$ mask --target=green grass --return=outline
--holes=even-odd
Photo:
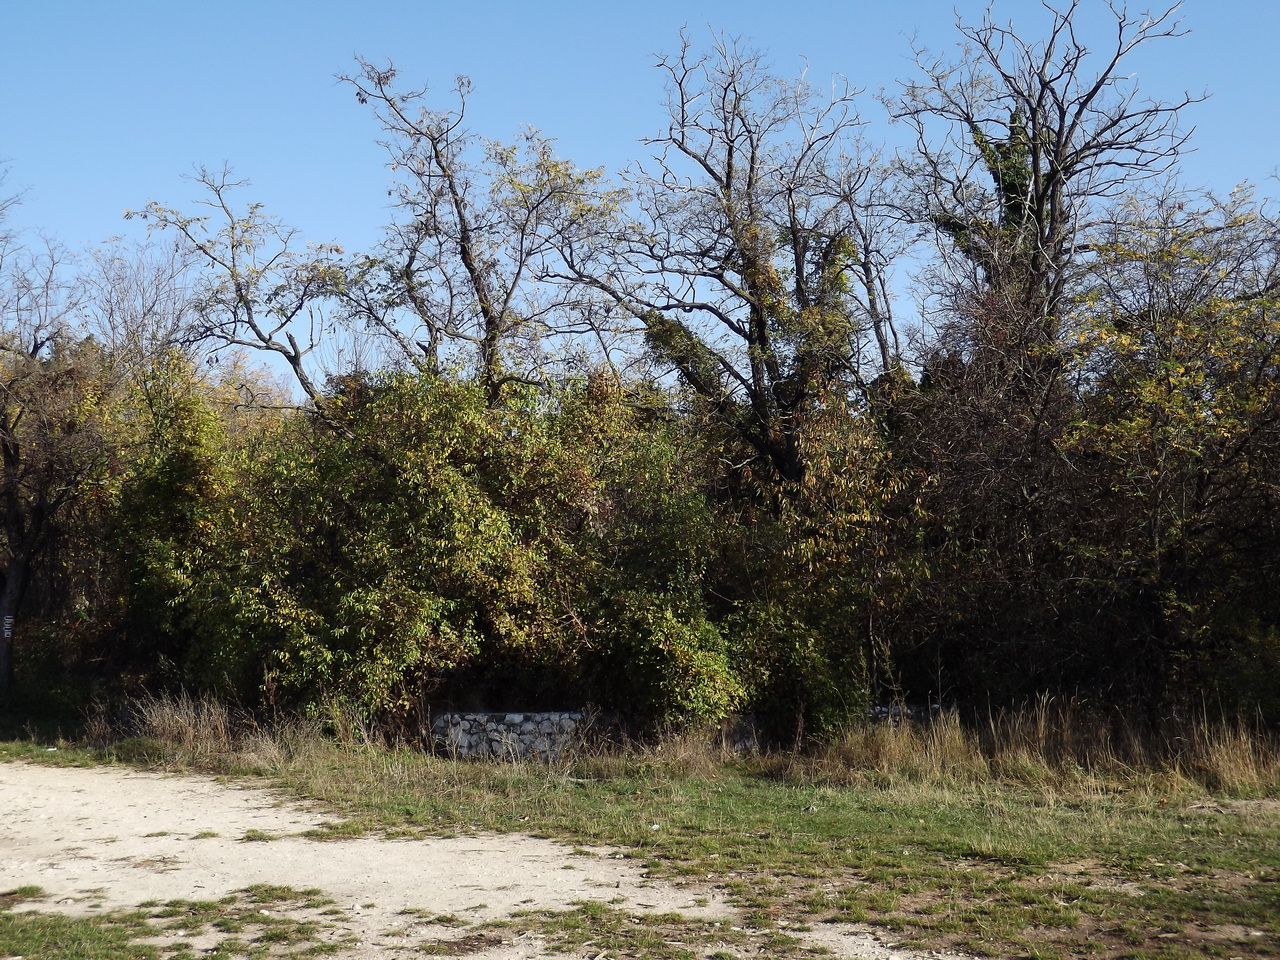
[[[144,925],[126,918],[85,920],[65,917],[55,914],[19,909],[25,904],[44,899],[44,890],[35,886],[25,886],[0,893],[0,956],[36,958],[51,960],[149,960],[159,957],[155,948],[136,944],[135,940],[149,932]]]
[[[533,765],[487,765],[432,759],[409,751],[334,748],[330,756],[281,767],[276,774],[296,791],[332,806],[362,826],[402,834],[502,830],[526,832],[582,844],[619,846],[661,878],[724,887],[747,912],[751,927],[780,934],[780,921],[861,921],[883,926],[903,940],[990,956],[1102,957],[1277,956],[1280,939],[1280,804],[1266,799],[1207,802],[1203,792],[1136,780],[1126,785],[1081,782],[1070,788],[1004,782],[853,787],[784,776],[769,762],[728,762],[690,772],[640,757],[552,769]],[[708,931],[667,922],[661,930],[594,933],[595,941],[644,956],[681,956],[682,944],[706,939]],[[602,919],[572,915],[559,922],[546,915],[525,920],[570,943],[577,937],[556,924],[601,925]],[[641,936],[666,936],[671,952],[664,954]],[[785,939],[770,947],[775,956],[791,955]]]
[[[588,956],[606,955],[631,957],[640,960],[692,960],[710,955],[739,956],[738,950],[749,947],[764,952],[760,955],[780,958],[812,955],[812,950],[799,939],[774,925],[737,924],[721,920],[694,920],[677,913],[656,914],[632,911],[597,902],[581,902],[569,911],[532,911],[520,913],[508,920],[488,924],[487,929],[508,933],[538,933],[556,945],[557,950],[577,951]]]
[[[313,911],[330,903],[315,890],[297,891],[287,887],[258,885],[215,901],[176,900],[145,904],[134,910],[118,910],[81,918],[17,909],[23,902],[42,898],[40,888],[24,887],[0,895],[0,956],[48,960],[188,960],[192,955],[186,948],[184,939],[212,932],[218,944],[202,955],[210,960],[244,957],[254,960],[269,957],[309,958],[338,951],[339,947],[319,938],[324,923],[292,915],[299,910]],[[265,905],[278,909],[264,912]]]
[[[158,960],[160,954],[154,946],[136,944],[136,940],[148,932],[145,927],[137,923],[96,918],[90,919],[71,918],[55,914],[0,909],[0,955],[48,960]]]
[[[340,837],[371,829],[396,836],[451,835],[482,830],[519,831],[584,846],[615,846],[665,880],[723,889],[743,912],[731,925],[674,916],[644,917],[617,906],[583,904],[569,911],[532,913],[427,941],[427,953],[456,954],[511,933],[538,932],[565,948],[656,959],[732,954],[745,945],[778,958],[807,955],[793,935],[797,928],[839,922],[872,923],[900,942],[990,956],[1172,960],[1190,957],[1280,957],[1280,811],[1278,766],[1262,745],[1230,739],[1222,757],[1201,751],[1190,764],[1052,763],[1032,754],[985,757],[955,729],[874,733],[813,755],[733,759],[676,740],[650,750],[583,756],[557,765],[476,763],[435,758],[410,750],[339,744],[292,730],[277,741],[259,740],[198,759],[158,739],[147,750],[169,769],[186,766],[226,773],[261,773],[349,819],[317,834]],[[17,744],[0,746],[0,755],[77,763],[72,744],[49,756]],[[111,750],[88,755],[112,760]]]

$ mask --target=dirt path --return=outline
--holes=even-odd
[[[330,905],[270,904],[271,909],[320,924],[314,938],[346,943],[341,957],[379,959],[420,957],[424,940],[456,940],[472,960],[528,960],[550,956],[536,935],[474,935],[466,943],[466,925],[508,917],[520,910],[564,910],[581,901],[607,902],[633,913],[671,912],[733,924],[737,914],[715,891],[685,889],[647,881],[639,864],[606,850],[578,850],[548,841],[515,835],[420,840],[352,839],[318,841],[301,835],[329,819],[265,790],[223,784],[207,778],[164,776],[117,768],[57,768],[21,763],[0,763],[0,893],[25,885],[41,886],[48,896],[37,908],[82,914],[179,899],[212,901],[260,884],[320,890]],[[865,931],[830,927],[812,937],[839,957],[907,960],[914,955],[887,950]],[[180,936],[197,949],[210,949],[224,933]],[[739,946],[724,950],[730,955],[757,956]]]

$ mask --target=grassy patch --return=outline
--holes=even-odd
[[[46,895],[45,891],[37,885],[23,885],[0,894],[0,908],[6,909],[23,902],[43,900]]]
[[[711,955],[739,956],[741,950],[748,949],[752,955],[773,957],[778,959],[811,955],[813,950],[774,923],[735,925],[725,921],[690,919],[678,913],[657,914],[637,912],[598,902],[581,902],[574,909],[566,911],[532,911],[519,914],[509,920],[490,924],[489,928],[513,933],[538,933],[559,951],[573,951],[590,956],[604,955],[633,957],[642,960],[686,960]]]
[[[416,949],[425,956],[462,957],[481,952],[500,945],[504,942],[501,936],[492,932],[466,934],[450,938],[424,941]]]
[[[554,764],[467,762],[357,743],[340,744],[293,726],[274,739],[261,733],[207,750],[183,737],[170,741],[161,763],[225,773],[263,772],[303,797],[321,801],[346,819],[315,833],[336,838],[372,829],[395,836],[455,835],[484,830],[515,831],[564,840],[579,847],[611,846],[646,865],[655,877],[723,890],[744,912],[734,924],[632,914],[618,905],[583,904],[569,911],[537,912],[425,942],[428,953],[461,955],[481,948],[485,937],[537,932],[564,949],[655,958],[731,955],[743,950],[776,957],[799,956],[796,928],[846,922],[872,923],[901,942],[991,956],[1130,958],[1152,960],[1214,956],[1256,958],[1280,956],[1280,764],[1273,742],[1238,729],[1204,730],[1171,746],[1104,742],[1080,724],[1054,724],[1041,717],[1001,718],[985,731],[968,731],[949,721],[925,729],[880,727],[856,732],[812,754],[737,758],[717,754],[692,739],[672,740],[650,749],[580,756]],[[78,753],[69,745],[57,762]]]
[[[147,903],[134,910],[118,910],[84,918],[71,918],[55,914],[13,910],[17,904],[43,896],[39,888],[22,888],[0,895],[0,955],[53,960],[181,960],[192,956],[185,941],[198,937],[211,937],[215,945],[201,953],[211,960],[231,958],[310,957],[338,951],[343,945],[326,941],[320,935],[326,924],[305,914],[331,903],[315,890],[294,890],[288,887],[257,885],[234,895],[211,901],[177,900]]]
[[[406,908],[397,912],[402,916],[413,917],[429,924],[448,927],[464,927],[469,926],[470,922],[453,914],[440,914],[420,908]]]
[[[149,932],[143,923],[103,918],[83,919],[29,911],[16,912],[7,908],[0,908],[0,954],[17,957],[38,958],[42,960],[158,960],[160,955],[155,947],[136,943]]]
[[[1190,956],[1280,956],[1280,803],[1270,799],[1212,799],[1200,785],[1153,775],[1032,783],[1009,779],[876,783],[837,783],[822,770],[769,758],[688,765],[650,754],[584,759],[560,767],[456,762],[404,751],[334,746],[325,760],[283,765],[276,773],[297,792],[324,802],[361,822],[398,833],[449,834],[478,830],[520,831],[580,844],[617,846],[661,878],[724,888],[747,913],[743,929],[780,940],[765,951],[781,957],[794,949],[781,923],[869,922],[903,941],[997,956],[1176,958]],[[678,957],[693,947],[732,951],[737,933],[667,920],[661,929],[583,907],[564,916],[533,915],[518,922],[519,929],[538,929],[569,947],[590,941],[626,954]]]

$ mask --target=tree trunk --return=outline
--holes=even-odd
[[[0,636],[0,712],[8,707],[10,698],[10,692],[12,685],[12,669],[11,640],[6,636]]]
[[[0,592],[0,709],[8,708],[10,702],[13,683],[13,634],[16,617],[28,576],[29,566],[25,556],[14,556],[5,574],[3,588]]]

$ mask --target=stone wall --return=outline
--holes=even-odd
[[[531,758],[551,759],[582,743],[588,727],[582,712],[453,712],[436,714],[433,719],[432,734],[435,752],[449,756],[504,759]],[[749,715],[736,715],[723,722],[716,742],[740,754],[758,754],[765,742],[759,731],[756,717]],[[895,726],[906,723],[927,724],[939,718],[946,711],[940,704],[878,705],[869,708],[868,720]],[[592,722],[593,741],[616,730],[606,718],[595,716]]]
[[[540,713],[447,713],[438,715],[433,719],[432,732],[436,750],[452,756],[469,757],[496,757],[507,759],[522,757],[549,759],[558,756],[570,747],[580,742],[585,729],[582,712],[544,712]]]

